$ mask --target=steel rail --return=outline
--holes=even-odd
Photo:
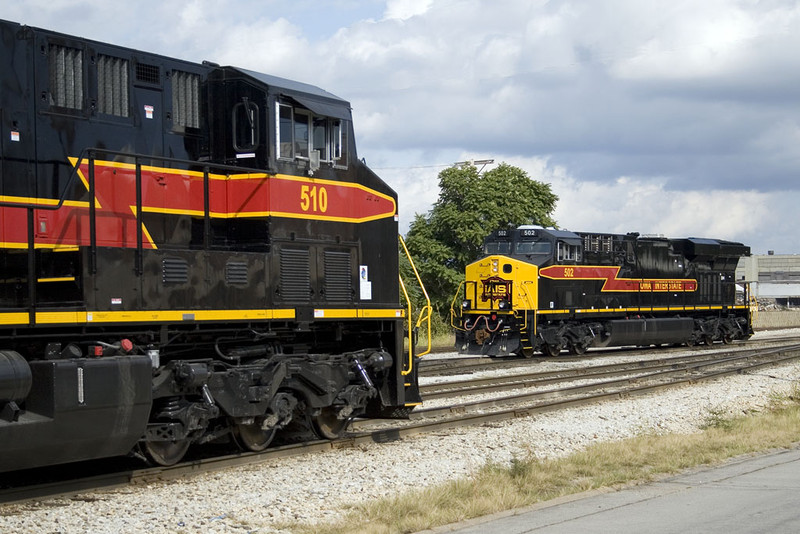
[[[453,415],[445,419],[437,419],[429,418],[406,426],[363,433],[367,435],[380,436],[382,432],[389,432],[398,438],[456,427],[506,420],[573,407],[591,404],[606,400],[623,398],[648,394],[654,392],[703,382],[767,367],[771,367],[800,359],[800,349],[794,348],[788,356],[775,351],[773,358],[766,361],[741,365],[728,369],[712,371],[700,374],[703,367],[709,367],[704,364],[695,369],[692,376],[668,381],[643,385],[637,385],[640,379],[630,381],[622,380],[616,385],[623,386],[627,382],[630,387],[621,387],[609,391],[607,386],[604,391],[546,402],[537,403],[503,409],[489,413],[480,413],[476,410],[468,413],[464,410],[451,411],[448,415]],[[580,389],[590,390],[592,386],[581,386],[573,390],[578,393]],[[558,391],[550,391],[557,395]],[[751,359],[756,356],[751,356],[746,359]]]
[[[539,391],[458,404],[444,407],[418,410],[412,412],[411,419],[437,417],[453,413],[460,413],[533,400],[564,397],[572,394],[639,383],[648,380],[662,379],[672,376],[698,372],[706,368],[766,357],[764,354],[747,354],[707,360],[699,362],[663,366],[663,370],[635,375],[617,379],[595,382],[563,388]],[[800,345],[790,349],[798,354],[785,359],[800,359]],[[627,374],[637,373],[634,369]],[[643,371],[651,371],[650,368]]]
[[[536,365],[540,363],[583,363],[601,360],[606,356],[618,356],[625,353],[648,352],[655,350],[666,353],[687,350],[686,346],[674,347],[645,348],[639,347],[620,347],[597,349],[591,349],[582,356],[570,356],[564,355],[556,357],[551,357],[539,355],[532,358],[526,358],[519,356],[510,356],[493,358],[478,356],[450,358],[433,358],[423,359],[420,363],[420,376],[439,376],[443,374],[455,374],[457,370],[465,373],[525,365]],[[787,338],[760,340],[736,341],[731,345],[715,344],[712,348],[702,345],[696,346],[692,350],[699,351],[718,350],[722,347],[753,347],[783,344],[790,341],[800,341],[800,336],[792,336]]]
[[[671,368],[681,365],[719,360],[720,352],[706,353],[638,361],[577,368],[477,378],[431,384],[419,387],[425,401],[443,397],[464,396],[532,387],[572,380],[580,380],[603,377],[611,377],[652,370]],[[728,351],[724,354],[735,354],[739,357],[744,357],[744,353],[754,355],[764,349],[749,349],[735,352]]]
[[[772,366],[800,359],[800,346],[774,348],[762,354],[720,359],[717,363],[703,362],[684,369],[653,373],[651,378],[672,376],[678,373],[693,375],[655,383],[640,385],[645,376],[630,379],[606,381],[602,384],[603,391],[592,391],[588,385],[569,388],[574,393],[589,392],[584,395],[574,395],[564,399],[564,392],[551,391],[547,392],[562,398],[545,402],[530,403],[487,413],[466,413],[467,407],[450,410],[447,418],[427,418],[404,426],[398,425],[366,431],[351,432],[348,436],[334,441],[314,441],[271,448],[261,453],[239,453],[195,460],[164,468],[128,469],[116,472],[58,482],[50,482],[24,487],[0,489],[0,503],[11,503],[29,500],[71,495],[92,490],[102,490],[146,484],[246,465],[254,465],[280,458],[352,447],[367,443],[384,443],[415,435],[458,427],[507,420],[615,399],[648,394],[654,392],[701,382]],[[722,370],[703,370],[709,367],[722,364],[724,359],[729,364],[738,361],[738,365]],[[765,361],[751,362],[757,357],[769,358]]]

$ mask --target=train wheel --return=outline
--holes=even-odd
[[[542,351],[545,356],[554,357],[559,356],[560,352],[560,347],[547,344],[542,345]]]
[[[337,419],[337,410],[331,407],[326,407],[321,409],[320,413],[315,416],[310,416],[309,420],[312,428],[316,435],[321,438],[333,440],[339,438],[349,423],[349,419]]]
[[[261,428],[262,420],[258,418],[255,422],[248,424],[237,424],[234,429],[233,435],[236,442],[242,448],[254,452],[259,452],[265,450],[272,441],[276,434],[277,428],[266,430]]]
[[[184,439],[175,441],[151,441],[145,442],[143,449],[146,456],[150,461],[158,465],[165,466],[170,466],[179,462],[188,450],[190,443],[190,439]]]
[[[712,346],[713,344],[713,337],[710,335],[707,335],[703,336],[703,343],[708,346]]]
[[[527,358],[531,358],[534,356],[535,352],[533,348],[521,348],[520,353],[523,357]]]
[[[733,341],[733,336],[730,334],[723,334],[722,339],[723,344],[731,344]]]
[[[584,355],[587,351],[587,347],[583,345],[577,344],[579,345],[572,345],[572,343],[569,347],[569,353],[576,356]]]

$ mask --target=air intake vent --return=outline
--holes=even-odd
[[[344,301],[348,302],[352,301],[353,297],[351,266],[351,256],[349,252],[325,251],[324,256],[325,282],[324,287],[326,300],[331,301]]]
[[[226,264],[225,273],[225,279],[228,284],[239,285],[247,285],[248,281],[248,272],[246,262],[230,261]]]
[[[156,65],[152,65],[141,63],[136,63],[136,81],[152,84],[160,84],[160,68]]]
[[[81,50],[57,45],[49,45],[49,74],[51,105],[73,109],[83,109],[83,55]]]
[[[162,261],[162,279],[164,283],[188,283],[189,279],[188,275],[189,271],[188,263],[186,260],[179,258],[164,258]]]
[[[129,113],[128,78],[128,60],[103,55],[99,55],[97,64],[98,82],[98,110],[102,113],[124,117],[128,117]]]
[[[288,249],[282,249],[280,257],[280,294],[284,301],[288,301],[309,302],[311,289],[309,253],[309,250]]]
[[[199,128],[200,124],[199,113],[200,106],[199,101],[199,94],[200,76],[195,74],[188,73],[180,71],[174,71],[172,77],[172,82],[173,88],[172,92],[173,120],[175,125],[188,127]]]

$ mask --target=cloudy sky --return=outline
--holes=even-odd
[[[22,0],[4,1],[0,18],[194,61],[208,60],[315,84],[352,102],[359,154],[400,193],[401,229],[418,213],[425,213],[438,196],[437,174],[456,161],[490,159],[523,167],[533,178],[550,183],[560,198],[555,216],[562,229],[712,237],[743,241],[756,252],[800,253],[800,2],[785,0],[315,0]]]

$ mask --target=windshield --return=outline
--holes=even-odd
[[[498,242],[489,242],[485,244],[485,254],[510,254],[511,250],[511,243],[507,241],[500,241]]]
[[[550,254],[552,250],[551,243],[547,241],[539,241],[535,242],[517,242],[515,253],[518,254]]]

